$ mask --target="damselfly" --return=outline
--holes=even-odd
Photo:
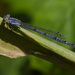
[[[39,33],[49,37],[62,43],[66,44],[70,46],[75,47],[75,45],[71,43],[64,40],[63,39],[63,35],[58,32],[53,32],[55,31],[48,30],[38,27],[25,23],[24,23],[19,20],[15,18],[10,17],[10,15],[8,14],[4,16],[3,21],[9,23],[13,24],[14,25],[19,25],[19,26],[27,28]]]

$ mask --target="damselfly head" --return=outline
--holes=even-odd
[[[3,21],[7,21],[7,19],[11,16],[8,14],[6,14],[3,19]]]

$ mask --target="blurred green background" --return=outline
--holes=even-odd
[[[0,0],[0,15],[2,18],[5,14],[9,13],[12,16],[17,18],[23,21],[24,22],[29,23],[36,26],[51,30],[55,31],[59,31],[60,33],[64,34],[65,38],[65,40],[66,40],[73,43],[75,42],[74,40],[75,36],[74,34],[75,28],[74,30],[75,26],[75,1],[73,0]],[[28,55],[28,56],[16,58],[17,59],[11,59],[7,57],[3,56],[0,56],[0,75],[75,75],[75,73],[66,69],[63,68],[57,65],[52,63],[36,57],[31,55]],[[55,41],[51,39],[50,40],[63,46],[74,51],[74,48],[71,47]]]

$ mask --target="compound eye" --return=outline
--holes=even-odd
[[[4,16],[3,20],[6,21],[6,18]]]
[[[11,16],[8,14],[4,16],[9,17]]]

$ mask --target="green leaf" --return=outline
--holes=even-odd
[[[33,33],[29,31],[24,28],[20,27],[18,31],[12,31],[7,29],[8,27],[6,28],[2,26],[4,25],[0,26],[0,54],[3,55],[13,58],[16,58],[21,56],[25,56],[27,54],[31,54],[33,55],[44,59],[57,64],[72,70],[74,71],[75,69],[75,53],[70,50],[67,49],[52,42],[44,38]],[[1,20],[0,22],[2,22]]]

